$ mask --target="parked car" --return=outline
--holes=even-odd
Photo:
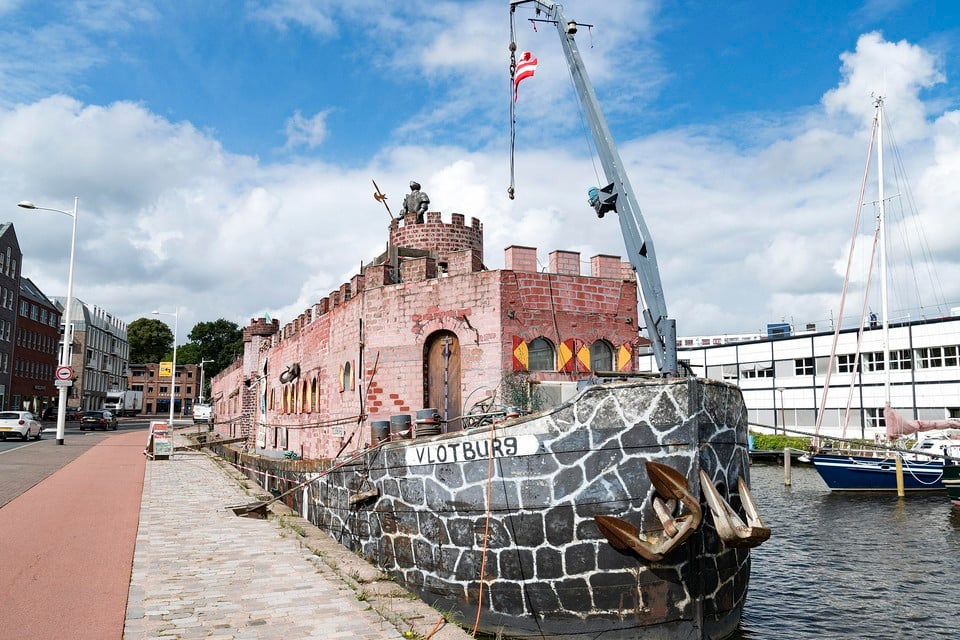
[[[21,439],[25,441],[31,436],[38,440],[42,437],[42,425],[34,416],[31,412],[23,411],[5,411],[0,413],[0,440],[6,440],[8,435],[19,435]]]
[[[40,419],[44,421],[56,421],[57,417],[57,406],[51,406],[44,409]],[[65,412],[65,417],[66,421],[76,421],[80,420],[83,414],[83,410],[68,407]]]
[[[117,419],[110,411],[103,410],[89,411],[84,412],[80,422],[80,430],[101,428],[105,430],[111,429],[116,430],[118,427]]]

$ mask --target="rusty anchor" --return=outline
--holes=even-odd
[[[616,516],[596,515],[594,517],[600,531],[604,535],[614,548],[621,550],[631,550],[650,561],[659,561],[686,541],[699,525],[702,519],[702,513],[698,499],[690,493],[685,476],[669,466],[647,460],[646,466],[650,479],[656,493],[669,499],[671,504],[666,503],[656,494],[653,499],[653,509],[663,528],[662,535],[642,534],[635,526]],[[683,515],[674,516],[673,511],[677,500],[689,511]]]
[[[770,538],[771,532],[764,524],[751,494],[743,478],[738,478],[738,490],[747,520],[746,524],[721,495],[703,470],[699,471],[701,486],[713,517],[716,530],[725,547],[751,548],[758,546]]]

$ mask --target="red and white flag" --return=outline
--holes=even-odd
[[[520,82],[525,79],[533,76],[537,67],[538,61],[531,52],[522,52],[516,66],[514,81],[514,100],[516,101],[518,96],[517,91]]]

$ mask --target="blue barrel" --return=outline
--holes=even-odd
[[[390,440],[407,439],[412,438],[412,423],[410,414],[401,414],[390,417]]]
[[[750,450],[754,450],[754,435],[748,435],[748,449]]]

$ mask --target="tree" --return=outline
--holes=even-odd
[[[243,338],[242,329],[236,324],[221,318],[212,322],[200,322],[195,325],[188,336],[192,343],[197,345],[199,353],[195,355],[197,364],[202,359],[214,361],[205,366],[205,375],[208,380],[231,364],[238,355],[242,354]]]
[[[200,356],[199,345],[193,342],[189,342],[184,344],[178,345],[177,350],[177,365],[196,364],[200,364]],[[172,351],[168,354],[172,359]]]
[[[129,360],[131,364],[159,363],[165,355],[172,350],[174,339],[173,333],[166,323],[160,320],[142,317],[130,323],[127,328],[128,341],[130,349]]]

